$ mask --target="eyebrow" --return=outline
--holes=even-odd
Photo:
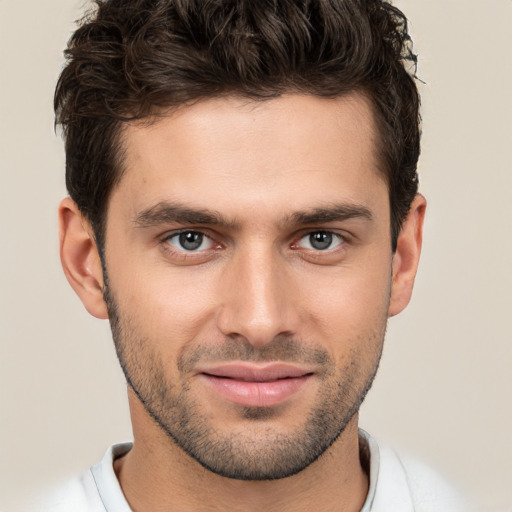
[[[220,226],[230,229],[240,229],[240,223],[228,219],[216,210],[191,208],[178,203],[163,201],[146,209],[136,215],[133,222],[141,228],[174,223],[186,225],[203,225]],[[373,216],[371,210],[365,206],[349,203],[343,203],[294,212],[285,218],[282,224],[291,225],[319,224],[340,221],[356,218],[372,220]]]
[[[223,226],[227,228],[235,229],[239,228],[239,224],[227,219],[219,212],[208,209],[197,209],[188,207],[178,203],[164,202],[159,203],[138,213],[134,219],[134,223],[140,227],[149,227],[157,225],[174,223],[195,225],[194,224]]]
[[[371,210],[365,206],[356,204],[345,203],[343,204],[336,204],[325,207],[313,208],[313,209],[301,212],[301,211],[293,213],[289,218],[288,222],[292,224],[316,224],[347,220],[355,218],[361,218],[367,220],[372,220],[373,216]]]

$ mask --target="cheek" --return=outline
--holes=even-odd
[[[304,280],[302,290],[302,316],[308,318],[310,333],[306,333],[307,337],[314,337],[334,353],[344,349],[347,356],[351,346],[357,347],[362,343],[373,345],[380,343],[386,323],[390,289],[390,272],[386,265],[379,264],[372,267],[350,268],[340,268],[338,272],[331,272],[326,275]]]
[[[182,269],[165,268],[155,272],[148,271],[132,274],[130,279],[118,279],[118,284],[114,287],[117,296],[120,309],[124,315],[129,315],[133,327],[163,350],[167,351],[197,337],[201,330],[210,325],[214,306],[214,296],[212,279],[207,279],[205,275],[193,275],[189,272]]]
[[[221,266],[176,268],[159,262],[154,264],[134,258],[119,265],[111,265],[110,283],[123,316],[130,319],[131,327],[137,331],[137,335],[151,340],[161,353],[173,353],[184,349],[195,340],[220,341],[215,318],[223,297],[228,294],[225,269]],[[382,322],[387,316],[387,307],[389,295],[391,258],[386,258],[382,250],[374,254],[370,251],[365,256],[339,267],[295,267],[285,272],[282,285],[289,288],[288,293],[279,294],[282,300],[290,301],[288,306],[294,309],[300,319],[296,334],[299,338],[320,344],[333,354],[338,354],[343,347],[345,354],[363,338],[368,339],[381,330]]]

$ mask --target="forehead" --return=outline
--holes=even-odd
[[[181,107],[153,124],[128,124],[123,133],[123,143],[125,150],[124,173],[112,196],[112,203],[118,197],[135,212],[162,201],[176,201],[198,207],[208,205],[222,208],[227,214],[240,215],[240,208],[261,212],[269,205],[284,213],[295,205],[299,210],[316,205],[307,203],[348,201],[370,203],[375,199],[373,195],[387,189],[375,156],[375,127],[370,103],[363,95],[353,94],[334,99],[292,94],[264,101],[256,101],[238,97],[214,98],[200,101],[190,106]]]

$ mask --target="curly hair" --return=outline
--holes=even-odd
[[[358,90],[371,100],[379,138],[376,142],[380,166],[388,185],[390,205],[392,250],[418,187],[416,168],[420,149],[419,97],[415,82],[416,62],[405,16],[397,8],[381,0],[96,0],[96,6],[72,36],[65,51],[67,61],[58,81],[55,93],[56,124],[63,127],[66,151],[66,183],[69,194],[92,226],[100,251],[104,244],[105,218],[110,193],[122,174],[123,149],[121,139],[122,125],[129,121],[154,118],[158,113],[198,99],[233,94],[263,101],[290,92],[333,98]]]

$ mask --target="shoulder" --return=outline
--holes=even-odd
[[[110,447],[106,452],[101,462],[55,489],[33,499],[23,508],[23,512],[129,512],[130,509],[125,499],[113,468],[114,459],[125,454],[131,447],[132,443],[122,443]]]
[[[470,501],[451,485],[434,470],[416,458],[398,453],[386,446],[379,446],[380,464],[376,500],[376,504],[380,501],[385,502],[387,507],[397,499],[397,510],[399,504],[404,505],[408,502],[411,510],[419,512],[470,512],[476,510]],[[381,509],[375,508],[376,512]]]
[[[98,494],[94,479],[89,469],[78,476],[68,481],[54,489],[47,491],[36,497],[32,498],[28,506],[28,511],[33,512],[105,512],[105,509]]]
[[[361,460],[366,464],[369,474],[369,493],[361,512],[474,512],[478,509],[464,496],[442,478],[438,473],[422,462],[415,458],[407,455],[399,454],[394,450],[377,442],[371,435],[360,429],[360,446]]]

